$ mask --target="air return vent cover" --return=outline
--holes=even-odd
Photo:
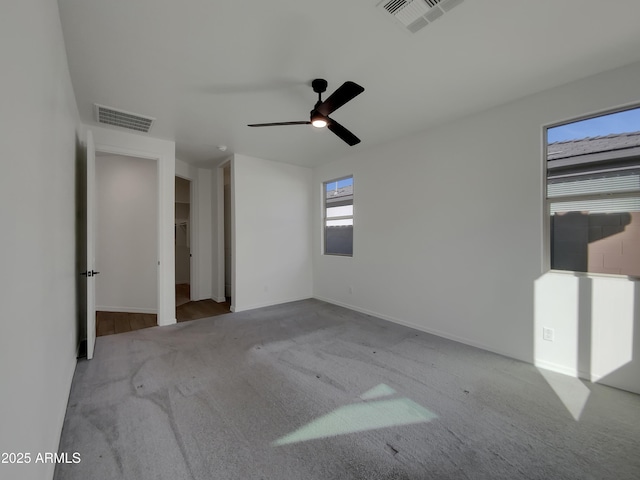
[[[96,119],[99,123],[109,125],[121,127],[140,132],[148,133],[155,119],[151,117],[147,117],[129,112],[97,104],[94,104],[94,108]]]
[[[376,6],[386,17],[392,17],[411,33],[415,33],[442,16],[449,11],[463,2],[465,0],[384,0]]]

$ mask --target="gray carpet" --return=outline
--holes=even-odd
[[[98,338],[94,360],[78,362],[61,439],[60,452],[80,452],[80,464],[57,464],[55,480],[116,479],[267,479],[271,480],[388,479],[640,479],[640,396],[591,383],[577,385],[589,395],[577,421],[551,386],[570,395],[577,380],[547,372],[544,377],[533,366],[314,300],[306,301]]]

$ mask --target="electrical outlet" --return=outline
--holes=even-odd
[[[551,328],[543,327],[543,340],[553,342],[554,340],[554,329]]]
[[[349,294],[353,294],[353,287],[351,286],[348,287],[348,292]]]

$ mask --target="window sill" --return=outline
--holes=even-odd
[[[617,274],[596,273],[590,272],[579,272],[575,271],[559,270],[550,269],[545,272],[545,274],[549,274],[571,276],[582,278],[604,278],[624,280],[636,282],[640,282],[640,276],[636,276]]]

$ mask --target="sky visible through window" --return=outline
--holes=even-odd
[[[640,108],[636,108],[628,110],[601,116],[571,123],[547,129],[548,143],[582,139],[588,137],[594,137],[631,132],[640,131]]]
[[[331,191],[348,186],[351,186],[353,183],[353,177],[349,177],[332,182],[327,182],[326,186],[326,190],[327,192]]]

